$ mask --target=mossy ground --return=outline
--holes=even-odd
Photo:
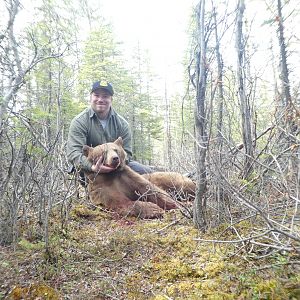
[[[204,235],[193,227],[192,222],[181,216],[180,212],[168,212],[162,220],[142,220],[119,218],[113,214],[105,213],[100,210],[92,210],[82,205],[73,208],[67,229],[61,230],[59,219],[52,217],[50,249],[46,255],[41,240],[29,240],[25,230],[15,252],[8,248],[2,248],[0,254],[0,298],[15,299],[151,299],[155,300],[172,299],[300,299],[300,266],[297,262],[297,257],[290,254],[277,254],[258,259],[253,258],[243,249],[237,253],[235,246],[228,244],[214,244],[194,240],[200,238],[214,239],[224,228],[213,229]],[[230,232],[226,230],[226,239],[230,239]]]

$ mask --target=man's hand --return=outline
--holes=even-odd
[[[91,170],[96,173],[107,173],[111,172],[116,169],[105,165],[103,165],[103,157],[101,156],[97,162],[95,163],[97,164],[92,165]]]

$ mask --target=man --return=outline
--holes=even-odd
[[[102,144],[115,141],[118,137],[122,137],[124,148],[128,157],[128,166],[138,173],[143,174],[152,172],[151,168],[143,165],[131,159],[132,155],[132,149],[131,132],[127,121],[112,108],[112,97],[114,93],[113,86],[106,81],[101,80],[93,83],[90,95],[90,107],[86,109],[78,115],[71,121],[67,144],[67,157],[69,162],[78,169],[100,173],[106,173],[111,171],[111,169],[102,165],[101,159],[93,165],[82,153],[82,146],[87,145],[94,147],[100,144]]]

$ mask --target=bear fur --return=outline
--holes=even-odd
[[[196,184],[192,180],[185,176],[179,173],[175,172],[153,172],[155,173],[143,174],[142,176],[152,183],[165,191],[180,201],[189,200],[194,200],[195,196]]]
[[[111,171],[107,173],[99,173],[87,172],[89,194],[92,202],[96,205],[101,205],[110,210],[114,211],[123,216],[133,216],[148,219],[161,217],[165,210],[169,210],[178,208],[175,200],[164,190],[175,189],[174,184],[174,176],[169,176],[165,172],[165,177],[160,173],[164,172],[157,172],[157,176],[153,172],[149,177],[140,175],[126,165],[126,153],[123,148],[123,143],[122,138],[118,138],[115,142],[103,144],[93,148],[88,146],[83,146],[83,153],[93,165],[102,158],[102,165],[107,168],[111,168]],[[186,190],[193,189],[193,185],[187,185],[179,173],[176,177],[176,186],[180,192],[185,186]],[[165,185],[161,184],[164,179]]]

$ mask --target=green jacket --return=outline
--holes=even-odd
[[[78,168],[90,171],[92,165],[82,153],[82,147],[86,145],[94,147],[101,144],[115,141],[118,137],[122,137],[124,148],[129,158],[132,156],[131,132],[127,121],[111,108],[105,129],[104,130],[96,114],[90,106],[74,118],[71,122],[69,130],[67,145],[67,157],[69,162]]]

